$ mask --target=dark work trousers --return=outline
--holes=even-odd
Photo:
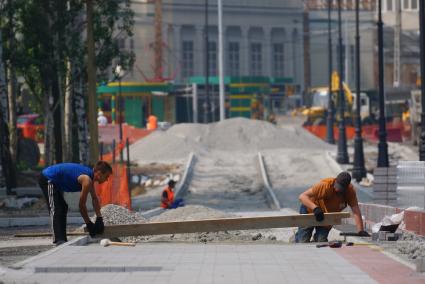
[[[313,230],[315,230],[315,233],[313,237],[314,242],[327,242],[328,240],[328,235],[331,229],[326,227],[318,226],[312,227],[299,227],[298,230],[295,235],[295,242],[300,243],[306,243],[311,241],[311,237],[313,233]],[[303,205],[301,205],[300,208],[300,214],[308,214],[307,208]]]
[[[43,175],[41,174],[39,178],[39,186],[41,187],[44,197],[45,197],[51,220],[52,230],[54,234],[53,243],[67,241],[66,231],[67,221],[67,216],[68,206],[63,196],[63,192],[59,189],[52,183]]]

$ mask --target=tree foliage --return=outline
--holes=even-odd
[[[49,120],[55,129],[62,128],[58,113],[63,117],[63,112],[59,107],[67,90],[74,90],[76,84],[83,83],[83,91],[87,80],[86,68],[87,52],[85,37],[87,26],[85,0],[0,0],[0,28],[2,32],[3,60],[6,64],[13,64],[17,76],[24,78],[33,100],[34,111],[49,116],[49,112],[55,112],[55,118]],[[118,40],[131,37],[134,23],[130,0],[97,0],[94,9],[94,35],[96,50],[97,81],[107,80],[111,75],[110,68],[115,64],[119,63],[125,68],[130,68],[134,62],[134,53],[119,49]],[[60,134],[55,132],[56,141],[61,141]],[[8,43],[13,41],[15,43],[13,47]],[[54,134],[46,132],[46,136]],[[10,21],[13,21],[13,25],[9,25]]]
[[[42,102],[45,96],[48,82],[51,78],[52,66],[58,67],[59,80],[64,81],[67,67],[66,61],[70,60],[79,72],[74,78],[80,77],[86,78],[85,72],[86,56],[85,32],[86,28],[85,9],[85,1],[79,0],[58,1],[52,0],[0,0],[0,29],[2,29],[3,57],[4,62],[9,62],[15,66],[19,76],[23,76],[27,85],[39,105],[36,110],[40,110]],[[112,64],[118,62],[126,68],[130,68],[134,62],[134,54],[124,50],[119,50],[118,39],[131,37],[134,22],[133,18],[134,14],[130,6],[130,0],[100,0],[95,2],[94,35],[96,47],[96,56],[97,74],[99,81],[107,79],[112,75],[108,73]],[[13,51],[8,48],[9,35],[13,35],[17,44]],[[9,15],[13,16],[14,24],[14,30],[10,32],[8,24]]]

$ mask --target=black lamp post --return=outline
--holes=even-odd
[[[420,29],[420,46],[421,80],[421,105],[423,111],[425,109],[425,13],[424,8],[425,10],[425,5],[424,1],[419,1],[419,13],[420,21],[419,19]],[[425,161],[425,127],[421,127],[421,139],[419,147],[419,157],[420,161]],[[421,118],[421,126],[425,125],[425,112],[422,111]]]
[[[123,70],[121,65],[117,65],[114,71],[115,75],[118,79],[119,85],[118,106],[119,110],[118,112],[119,122],[119,138],[120,144],[119,142],[120,156],[120,161],[122,164],[123,160],[123,138],[122,119],[122,100],[121,81],[124,74],[124,70]]]
[[[361,115],[360,110],[361,106],[361,102],[360,91],[361,93],[360,84],[360,44],[359,21],[359,0],[356,0],[356,94],[357,92],[356,101],[356,119],[354,145],[354,163],[352,172],[353,178],[359,181],[366,176],[366,172],[364,160],[363,141],[361,131],[362,133]]]
[[[329,51],[328,56],[329,78],[329,95],[327,111],[327,142],[330,144],[335,144],[334,133],[333,129],[334,121],[334,110],[332,96],[332,68],[333,70],[332,63],[332,47],[331,24],[331,16],[332,4],[333,0],[328,0],[328,47]]]
[[[343,68],[342,37],[341,20],[341,0],[338,0],[338,27],[339,61],[339,111],[340,115],[339,122],[339,133],[337,155],[337,162],[341,164],[349,164],[349,159],[347,149],[346,133],[345,122],[345,96],[343,88],[342,80]]]
[[[204,123],[208,123],[209,121],[209,109],[210,105],[209,98],[209,47],[208,26],[208,0],[205,0],[205,25],[204,29],[205,43],[205,77],[206,75],[205,82],[205,91],[204,112]]]
[[[385,110],[384,91],[384,83],[383,48],[383,34],[382,9],[382,0],[378,0],[378,20],[377,24],[378,32],[378,59],[379,81],[379,130],[378,137],[379,135],[378,152],[378,158],[377,167],[389,167],[388,152],[387,138],[386,127]]]

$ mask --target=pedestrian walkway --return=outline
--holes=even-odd
[[[14,270],[0,271],[0,278],[7,283],[15,281],[19,283],[184,283],[292,283],[425,283],[425,277],[381,253],[367,247],[343,247],[338,249],[324,248],[316,248],[314,244],[195,244],[161,243],[140,243],[135,247],[120,247],[116,246],[102,247],[97,243],[84,246],[69,245],[56,250],[51,253],[23,265],[22,269]],[[373,258],[369,257],[369,251],[373,251]]]

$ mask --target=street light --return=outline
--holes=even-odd
[[[120,156],[120,160],[122,164],[123,160],[123,139],[122,120],[122,101],[121,82],[122,78],[124,75],[124,71],[121,65],[118,64],[115,68],[114,73],[119,82],[119,87],[118,104],[119,112],[118,110],[119,122],[119,138],[120,142],[119,144]]]
[[[331,16],[332,4],[333,0],[328,0],[328,47],[329,51],[328,56],[329,78],[329,92],[327,119],[327,142],[330,144],[335,144],[334,133],[333,129],[334,123],[334,109],[332,97],[332,68],[333,70],[332,63],[332,47],[331,24]]]
[[[209,109],[210,105],[209,100],[209,48],[208,27],[208,0],[205,0],[205,25],[204,29],[205,43],[205,77],[206,75],[205,82],[205,95],[206,95],[204,103],[204,123],[208,123],[209,121]]]
[[[361,132],[362,132],[361,118],[360,111],[361,106],[360,85],[360,44],[359,21],[359,0],[356,0],[356,94],[357,92],[356,101],[356,113],[354,147],[354,163],[352,172],[353,178],[357,180],[358,182],[362,180],[362,178],[366,176],[366,172],[364,160],[363,141]]]
[[[425,5],[424,1],[419,1],[419,15],[420,21],[419,19],[420,29],[420,60],[421,67],[420,65],[421,71],[421,105],[422,109],[421,118],[421,126],[425,125],[425,67],[425,13],[424,8],[425,10]],[[421,139],[419,147],[419,155],[420,161],[425,161],[425,127],[421,127]]]
[[[384,78],[383,45],[383,34],[382,9],[382,0],[378,0],[378,20],[377,24],[378,32],[378,62],[379,84],[379,130],[378,137],[379,135],[378,152],[378,158],[377,167],[389,167],[388,154],[387,136],[386,129],[385,110],[384,91]]]
[[[337,157],[336,159],[338,163],[343,164],[349,164],[349,159],[347,149],[346,133],[345,122],[345,96],[342,83],[343,65],[342,40],[341,17],[341,0],[338,0],[338,27],[339,61],[339,98],[340,96],[339,105],[339,111],[340,115],[339,124],[339,135],[338,142]]]

